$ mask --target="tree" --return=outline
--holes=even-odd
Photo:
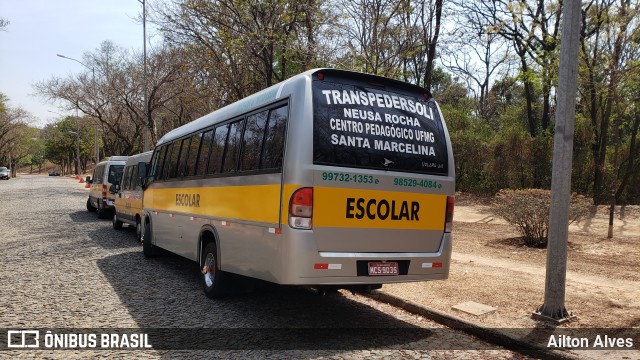
[[[186,72],[179,51],[166,47],[151,51],[149,63],[149,81],[145,82],[143,72],[141,55],[133,54],[105,40],[95,52],[85,54],[83,63],[90,67],[82,73],[64,78],[55,77],[38,83],[34,86],[36,92],[42,97],[53,102],[60,101],[66,104],[66,110],[78,110],[92,118],[101,127],[104,149],[107,154],[129,155],[142,151],[143,132],[146,127],[152,132],[151,142],[155,143],[162,134],[203,114],[198,112],[195,117],[184,119],[185,111],[178,112],[179,121],[160,134],[157,123],[166,117],[168,103],[190,91],[192,95],[199,93],[193,86],[193,79],[186,81],[191,74]],[[147,88],[149,110],[145,119],[143,96],[146,82]],[[176,109],[173,105],[168,109]],[[192,110],[188,108],[187,115]]]
[[[223,106],[285,79],[308,65],[314,57],[312,52],[317,41],[309,34],[316,26],[314,18],[309,15],[320,6],[320,2],[309,1],[305,2],[286,0],[271,0],[254,3],[241,0],[219,0],[215,1],[195,0],[175,0],[171,2],[159,4],[153,8],[154,20],[163,33],[168,43],[186,49],[186,54],[194,64],[201,66],[208,76],[207,81],[219,88],[221,93],[219,98]],[[303,32],[306,36],[306,48],[300,42]],[[301,55],[300,48],[306,49]]]
[[[454,35],[447,42],[446,53],[442,61],[448,70],[467,79],[469,90],[475,95],[479,117],[486,120],[492,117],[487,99],[492,83],[492,79],[499,70],[503,69],[503,74],[508,74],[510,70],[509,44],[498,34],[490,30],[492,25],[487,17],[483,16],[479,8],[480,2],[473,2],[461,1],[455,4],[459,20]]]
[[[60,166],[62,170],[62,174],[73,172],[72,168],[76,162],[77,136],[69,131],[78,131],[77,119],[72,117],[67,117],[52,124],[47,125],[42,131],[42,138],[44,139],[45,151],[45,157],[53,163]]]
[[[10,23],[9,21],[3,18],[0,18],[0,31],[6,31],[6,29]]]
[[[359,0],[355,1],[345,0],[340,3],[344,16],[345,21],[338,26],[345,31],[341,41],[344,47],[349,50],[344,56],[346,61],[350,61],[352,65],[350,67],[354,70],[390,77],[397,77],[400,61],[400,49],[405,46],[403,39],[399,39],[398,28],[398,18],[402,7],[407,5],[403,1],[381,0]]]
[[[593,201],[597,204],[605,200],[604,181],[606,173],[606,160],[610,139],[610,130],[615,112],[615,106],[623,85],[628,86],[632,83],[622,81],[634,69],[637,73],[638,51],[638,13],[640,9],[638,3],[627,0],[593,0],[588,3],[583,12],[583,23],[581,31],[581,56],[582,66],[580,71],[585,75],[582,79],[581,104],[591,123],[593,130],[592,154],[594,163],[593,170]]]
[[[4,94],[0,93],[0,164],[6,164],[12,171],[12,175],[15,176],[17,171],[16,166],[18,161],[22,159],[22,142],[24,139],[25,130],[27,128],[27,123],[31,117],[29,113],[20,108],[14,108],[7,105],[8,99]]]

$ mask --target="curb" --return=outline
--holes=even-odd
[[[366,293],[362,294],[374,300],[389,304],[403,309],[414,314],[418,314],[447,327],[465,332],[478,338],[514,351],[530,356],[547,359],[568,360],[579,360],[580,356],[561,351],[548,349],[522,340],[511,336],[496,329],[486,328],[480,325],[441,311],[429,308],[415,302],[403,299],[391,294],[379,290],[375,290],[368,294]]]

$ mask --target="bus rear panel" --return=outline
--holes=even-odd
[[[451,254],[451,225],[454,189],[453,158],[447,129],[436,102],[422,89],[395,81],[367,75],[321,69],[310,76],[311,105],[303,109],[302,121],[290,121],[284,175],[286,205],[283,233],[290,248],[283,252],[281,283],[319,285],[369,284],[444,279],[448,277]]]

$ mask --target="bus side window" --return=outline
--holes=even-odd
[[[224,153],[225,144],[227,137],[228,133],[229,125],[223,125],[216,128],[214,137],[212,143],[212,148],[210,153],[208,169],[206,174],[214,174],[220,172],[220,168],[222,161],[222,157]]]
[[[172,153],[177,146],[175,146],[175,143],[172,143],[168,144],[166,152],[163,163],[161,177],[164,180],[169,179],[169,175],[171,166],[171,161]]]
[[[240,148],[242,140],[242,133],[243,129],[244,121],[240,120],[230,124],[229,134],[227,140],[226,146],[225,147],[224,158],[222,166],[223,167],[222,172],[224,173],[235,172],[237,168],[237,162]]]
[[[194,134],[191,138],[188,154],[188,156],[185,162],[185,167],[184,176],[191,176],[195,175],[196,168],[198,155],[201,142],[202,133],[197,133],[199,134]]]
[[[123,174],[120,186],[121,191],[122,190],[129,190],[129,186],[131,170],[131,167],[127,167]]]
[[[262,164],[261,168],[266,169],[274,169],[282,167],[285,140],[288,111],[288,106],[284,106],[270,111],[268,125],[266,129],[263,149],[262,154]]]
[[[213,129],[203,133],[197,162],[197,166],[195,170],[195,175],[202,175],[206,174],[207,166],[209,162],[209,156],[211,147],[212,148],[211,144],[213,139]]]
[[[159,155],[157,159],[157,165],[153,171],[151,175],[154,180],[157,180],[162,179],[163,164],[164,164],[167,151],[167,145],[162,145],[160,150],[159,151]]]
[[[167,164],[169,169],[167,175],[167,179],[175,178],[177,175],[178,166],[181,153],[181,149],[182,141],[179,140],[173,143],[173,148],[171,153],[171,157],[166,160],[170,161]]]
[[[190,147],[191,137],[183,139],[181,143],[181,148],[182,150],[177,163],[176,175],[174,176],[179,178],[184,177],[187,165],[187,159],[189,155],[189,151]]]
[[[130,185],[130,190],[141,190],[141,187],[140,178],[138,175],[138,164],[135,165],[131,167],[130,182],[129,187]]]
[[[138,178],[137,173],[137,165],[133,166],[129,166],[128,173],[127,188],[132,191],[135,183],[135,180]]]
[[[243,137],[243,142],[241,159],[240,164],[240,171],[256,170],[260,168],[261,151],[263,143],[268,115],[268,111],[266,110],[259,113],[254,114],[247,117],[246,126]]]
[[[95,171],[94,179],[92,183],[95,184],[101,184],[103,180],[105,167],[106,166],[102,165],[98,167],[97,167]]]

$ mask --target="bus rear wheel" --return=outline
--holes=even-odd
[[[138,242],[142,242],[142,225],[139,217],[136,217],[136,239]]]
[[[157,256],[157,250],[152,242],[152,237],[151,224],[148,222],[145,223],[144,235],[141,240],[142,240],[143,250],[143,255],[147,258],[152,258]]]
[[[218,260],[217,248],[215,243],[211,242],[206,246],[202,256],[202,265],[201,269],[203,284],[203,289],[207,297],[214,299],[222,297],[226,294],[224,287],[224,272],[220,270]]]
[[[97,217],[100,219],[106,219],[108,215],[107,212],[107,210],[103,208],[103,206],[100,200],[98,200],[97,205],[97,211],[96,209]]]
[[[115,210],[113,216],[112,221],[113,229],[117,230],[121,230],[123,226],[123,222],[118,219],[116,211]]]
[[[95,212],[97,210],[96,207],[95,207],[91,204],[90,199],[87,199],[87,205],[86,203],[87,209],[90,212]]]

